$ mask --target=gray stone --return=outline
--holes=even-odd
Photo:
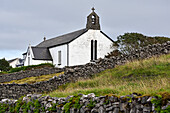
[[[51,103],[47,103],[45,107],[47,108],[45,109],[52,107]]]
[[[95,96],[95,94],[93,93],[91,93],[86,96],[89,98],[94,98]]]
[[[126,109],[127,103],[120,103],[120,110],[122,111],[126,111]]]
[[[114,108],[120,107],[119,106],[119,102],[115,102],[112,104]]]
[[[100,106],[98,110],[98,113],[106,113],[103,107],[104,106]]]
[[[119,113],[119,108],[114,108],[114,109],[113,113]]]
[[[132,109],[131,108],[130,113],[136,113],[136,110],[133,106]]]
[[[109,99],[109,101],[113,102],[114,101],[114,97],[112,96],[111,96],[107,99]]]
[[[98,110],[95,108],[94,107],[91,111],[91,113],[98,113]]]
[[[80,107],[80,113],[85,113],[83,106],[81,109]]]
[[[46,101],[50,102],[53,102],[53,99],[49,99]]]
[[[107,108],[111,106],[113,105],[110,103],[106,105],[106,109]]]
[[[144,104],[147,102],[147,98],[149,97],[145,96],[143,97],[142,98],[141,103]]]
[[[143,113],[150,113],[151,109],[150,107],[144,107],[143,109]]]
[[[147,102],[150,102],[152,98],[153,97],[149,97],[147,100]]]
[[[137,110],[136,109],[136,113],[143,113],[143,111]]]
[[[114,107],[112,106],[107,108],[106,107],[106,112],[111,111],[112,111]]]
[[[26,96],[27,97],[23,97],[23,101],[29,102],[30,100],[30,98]]]

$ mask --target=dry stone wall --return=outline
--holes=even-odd
[[[169,54],[170,52],[170,42],[167,42],[163,44],[156,44],[143,48],[140,49],[133,52],[129,55],[123,55],[116,57],[109,58],[99,59],[94,62],[90,63],[87,63],[86,65],[70,67],[65,67],[65,72],[64,74],[57,77],[54,77],[50,79],[47,81],[40,82],[33,84],[14,84],[16,83],[10,84],[0,84],[0,99],[7,98],[17,99],[18,98],[21,96],[32,93],[40,93],[47,92],[55,90],[58,86],[71,82],[77,81],[79,79],[85,79],[89,78],[96,73],[98,73],[106,69],[114,68],[116,64],[117,65],[121,65],[127,62],[127,61],[131,61],[136,59],[140,59],[149,58],[153,56],[165,54]]]
[[[44,75],[52,74],[57,73],[59,73],[65,70],[61,68],[46,67],[40,69],[36,69],[32,68],[32,70],[22,71],[8,74],[0,75],[0,83],[7,82],[14,80],[18,80],[23,79],[29,77],[34,77]]]
[[[8,107],[4,108],[6,112],[10,111],[13,106],[13,109],[17,106],[16,112],[22,113],[25,112],[32,113],[36,111],[36,112],[41,113],[159,113],[161,110],[161,113],[164,111],[164,113],[168,113],[168,106],[170,106],[170,100],[166,100],[162,101],[160,100],[165,97],[161,98],[157,96],[143,96],[139,94],[135,93],[134,93],[130,95],[122,96],[118,97],[114,95],[108,95],[96,97],[94,93],[92,93],[87,95],[81,94],[79,94],[75,96],[69,96],[65,98],[61,98],[46,96],[42,96],[39,94],[29,94],[26,96],[22,98],[20,102],[17,102],[17,100],[4,99],[0,101],[0,105],[3,103],[7,105]],[[153,99],[158,102],[161,101],[158,106],[153,101]],[[158,112],[158,107],[160,108]]]

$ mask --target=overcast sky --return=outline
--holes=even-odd
[[[94,5],[96,13],[100,16],[100,22],[102,31],[104,32],[114,40],[116,40],[117,36],[123,34],[127,32],[136,32],[141,33],[145,35],[152,36],[163,36],[170,37],[170,0],[0,0],[0,59],[5,57],[7,60],[18,57],[22,57],[22,53],[26,52],[28,45],[30,44],[34,46],[41,42],[44,36],[48,39],[67,33],[84,28],[85,28],[86,24],[86,17],[91,13],[91,9]]]

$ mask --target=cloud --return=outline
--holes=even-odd
[[[117,36],[126,32],[138,32],[142,33],[146,35],[155,36],[166,36],[170,37],[170,31],[169,33],[170,26],[169,22],[170,18],[170,1],[166,0],[162,1],[158,0],[144,0],[140,1],[132,0],[121,0],[117,1],[109,0],[105,1],[101,0],[94,1],[90,0],[74,0],[70,1],[66,0],[59,1],[53,0],[48,1],[46,0],[28,0],[30,1],[17,0],[13,1],[9,0],[0,0],[0,14],[1,15],[0,22],[0,54],[1,56],[4,52],[1,51],[6,51],[6,53],[12,51],[23,51],[24,53],[28,45],[27,44],[36,45],[42,41],[45,35],[48,39],[70,32],[83,28],[85,28],[87,15],[89,14],[92,6],[95,6],[97,14],[100,16],[100,21],[102,30],[109,36],[115,40]],[[16,57],[11,54],[10,55],[12,57]]]

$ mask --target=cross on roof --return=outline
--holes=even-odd
[[[95,8],[93,6],[92,10],[94,13]]]

